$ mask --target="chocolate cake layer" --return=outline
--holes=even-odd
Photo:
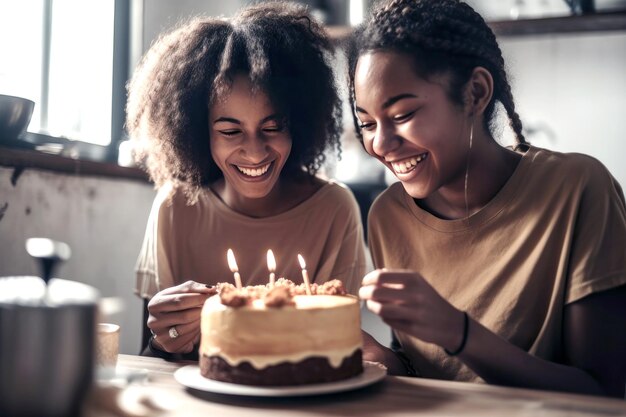
[[[213,380],[247,385],[268,386],[288,386],[329,382],[350,378],[359,374],[363,371],[362,362],[362,352],[359,348],[349,357],[344,359],[340,367],[334,368],[325,357],[312,357],[296,363],[285,362],[270,366],[260,370],[255,368],[248,362],[243,362],[236,366],[232,366],[218,356],[207,356],[203,354],[199,360],[202,375]]]

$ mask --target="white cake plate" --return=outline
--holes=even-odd
[[[383,379],[387,373],[386,368],[379,363],[364,361],[363,365],[364,369],[363,373],[348,379],[326,383],[292,386],[284,386],[276,387],[243,385],[212,380],[201,376],[199,365],[188,365],[178,369],[173,376],[181,384],[189,388],[213,393],[246,396],[269,397],[282,397],[315,395],[342,392],[352,390],[370,385]]]

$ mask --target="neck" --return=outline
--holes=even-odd
[[[211,188],[229,208],[237,212],[250,217],[259,218],[274,216],[284,212],[296,206],[311,196],[323,183],[317,180],[311,182],[306,180],[298,181],[287,179],[281,177],[272,189],[266,196],[259,198],[247,198],[239,193],[222,178],[211,185]]]
[[[493,199],[511,177],[520,159],[520,155],[499,145],[494,139],[488,136],[481,138],[474,137],[474,145],[470,154],[469,171],[466,164],[462,164],[452,181],[442,187],[425,199],[419,202],[420,206],[439,217],[450,220],[466,218],[479,211]],[[465,185],[466,171],[467,173],[467,202],[466,200]]]

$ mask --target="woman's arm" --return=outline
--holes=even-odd
[[[568,364],[559,364],[538,358],[517,347],[470,318],[466,346],[457,357],[484,380],[490,383],[513,386],[574,392],[586,394],[624,396],[624,370],[626,362],[626,333],[624,329],[626,306],[626,285],[579,300],[567,307],[565,313],[564,342]],[[406,271],[383,271],[379,270],[366,275],[359,295],[368,301],[368,307],[383,318],[385,322],[395,329],[405,332],[428,342],[437,344],[450,351],[455,351],[461,344],[464,322],[463,313],[444,300],[418,273]]]
[[[564,320],[564,346],[565,360],[570,364],[584,370],[594,378],[608,395],[625,398],[626,376],[626,284],[616,288],[588,296],[578,301],[566,306]]]
[[[624,398],[626,367],[626,285],[618,288],[587,297],[566,307],[564,320],[563,341],[567,365],[550,362],[531,355],[496,335],[475,321],[471,321],[466,348],[458,357],[470,368],[488,382],[496,384],[565,391],[599,395],[609,395]]]

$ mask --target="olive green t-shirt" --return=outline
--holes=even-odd
[[[227,262],[227,249],[233,250],[244,286],[268,283],[267,250],[272,249],[276,262],[276,279],[284,277],[298,283],[304,282],[297,255],[301,254],[305,260],[307,272],[312,283],[322,283],[332,279],[341,279],[348,292],[356,295],[366,267],[366,254],[359,208],[355,198],[346,187],[334,182],[328,182],[305,201],[285,212],[271,217],[253,218],[232,210],[209,189],[203,191],[196,204],[188,205],[183,193],[176,193],[168,200],[169,190],[163,188],[156,197],[149,219],[143,244],[136,267],[136,293],[142,298],[150,298],[158,291],[191,280],[212,285],[221,282],[235,283]]]
[[[523,155],[511,178],[488,204],[468,219],[442,220],[420,208],[399,183],[392,184],[374,203],[369,215],[369,243],[375,268],[405,268],[417,271],[448,301],[500,336],[532,354],[551,361],[558,361],[562,353],[561,332],[564,306],[591,294],[626,284],[626,212],[623,193],[619,185],[603,165],[591,157],[579,154],[567,154],[531,147]],[[441,347],[424,342],[397,331],[396,336],[418,372],[427,377],[468,381],[481,381],[479,377],[457,359],[446,355]]]

